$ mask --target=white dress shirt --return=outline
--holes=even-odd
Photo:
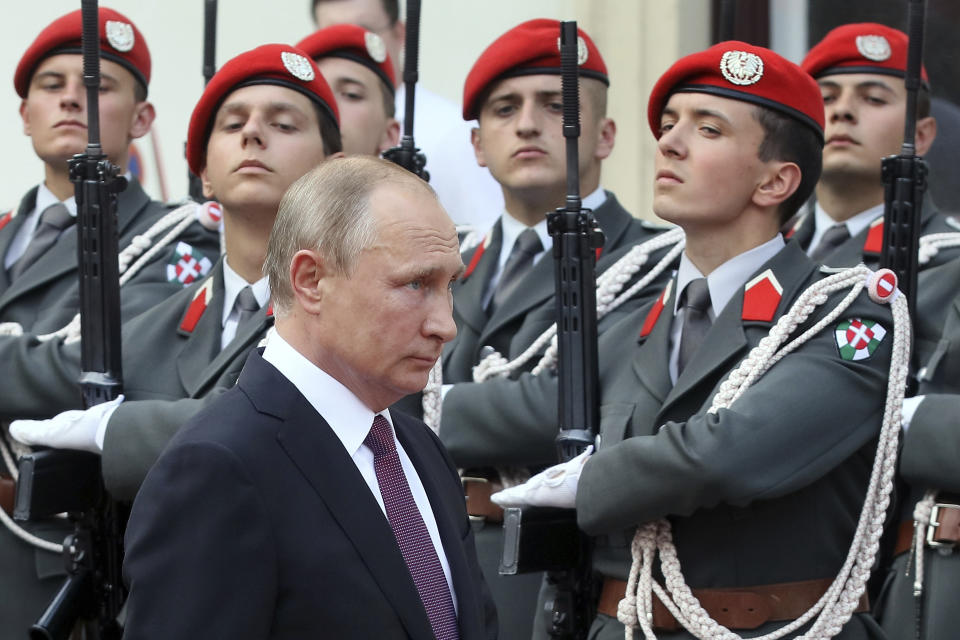
[[[9,270],[24,253],[38,225],[41,213],[50,206],[61,201],[47,188],[45,184],[41,183],[38,188],[35,207],[29,213],[25,214],[23,223],[16,233],[9,246],[4,261],[4,268]],[[72,217],[77,218],[77,205],[74,196],[72,196],[66,200],[62,202]]]
[[[529,227],[518,220],[508,212],[504,211],[501,216],[501,248],[496,269],[489,282],[483,298],[483,307],[487,308],[493,296],[507,260],[519,235],[529,228],[534,229],[540,239],[543,250],[534,257],[534,265],[552,248],[552,238],[547,229],[546,216],[535,226]],[[607,195],[601,186],[582,200],[582,207],[595,210],[605,202]]]
[[[225,295],[221,321],[222,328],[221,341],[221,349],[225,348],[235,337],[239,321],[239,312],[234,306],[237,297],[242,289],[250,285],[254,295],[261,308],[267,305],[270,295],[269,285],[266,276],[251,284],[233,270],[229,265],[228,260],[225,255],[223,262],[224,290]]]
[[[357,467],[385,516],[386,511],[375,472],[373,451],[363,443],[371,428],[376,414],[346,387],[300,354],[275,331],[271,331],[263,355],[264,359],[278,369],[298,389],[332,429]],[[415,502],[427,528],[442,567],[456,610],[457,598],[453,587],[449,565],[443,547],[432,508],[417,471],[394,432],[394,438],[402,469]],[[380,412],[393,430],[393,424],[389,409]]]
[[[720,314],[731,299],[746,283],[748,278],[783,248],[785,244],[781,234],[777,234],[769,241],[732,258],[713,270],[706,278],[711,301],[710,317],[712,321]],[[674,320],[671,330],[671,343],[669,365],[669,372],[672,383],[676,383],[678,376],[678,364],[680,341],[684,311],[679,305],[679,298],[685,287],[692,280],[704,277],[684,252],[681,257],[677,278],[673,309]]]
[[[855,215],[843,222],[839,223],[829,216],[818,201],[814,209],[814,232],[806,252],[808,256],[817,248],[824,234],[828,229],[836,224],[844,224],[851,237],[855,236],[866,228],[884,212],[884,205],[880,204]]]

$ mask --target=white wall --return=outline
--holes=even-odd
[[[420,79],[425,85],[459,104],[463,79],[476,57],[495,37],[523,20],[538,17],[577,19],[593,35],[607,59],[612,75],[611,111],[621,122],[621,134],[615,155],[607,164],[617,163],[605,174],[604,185],[623,192],[625,204],[643,216],[648,182],[638,155],[649,155],[644,113],[648,87],[676,56],[706,46],[708,0],[480,0],[422,0]],[[104,4],[126,14],[144,33],[152,52],[153,64],[150,98],[158,109],[154,135],[161,153],[169,198],[178,199],[186,192],[186,166],[181,155],[189,116],[203,88],[202,65],[203,0],[112,0]],[[0,50],[0,80],[6,72],[6,89],[0,90],[0,113],[8,114],[0,131],[5,146],[0,156],[0,210],[15,206],[24,192],[42,178],[42,166],[22,132],[12,78],[17,61],[42,28],[56,18],[80,6],[79,0],[36,0],[6,14]],[[243,51],[268,42],[295,42],[313,30],[309,0],[223,0],[219,1],[217,64]],[[147,169],[146,189],[159,199],[160,191],[152,159],[153,147],[148,136],[139,145]]]

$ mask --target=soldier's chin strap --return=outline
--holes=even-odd
[[[685,243],[685,234],[678,228],[660,234],[634,247],[597,278],[597,314],[598,320],[634,296],[670,266],[683,250]],[[474,382],[483,382],[494,377],[506,377],[523,366],[546,347],[546,351],[532,372],[536,375],[556,367],[557,359],[556,322],[545,331],[522,353],[511,361],[495,351],[485,356],[473,370]],[[422,404],[425,422],[436,432],[439,428],[441,413],[442,366],[439,360],[431,371],[424,391]],[[624,291],[624,287],[648,260],[650,255],[667,247],[673,247],[658,263],[630,288]]]
[[[887,300],[878,294],[876,284],[886,269],[875,273],[862,264],[827,277],[808,288],[790,309],[720,386],[709,411],[713,413],[730,406],[774,364],[835,321],[867,286],[873,301],[891,303],[894,325],[891,363],[881,433],[864,504],[846,560],[831,586],[816,604],[801,617],[775,631],[753,640],[774,640],[792,633],[816,618],[811,628],[797,639],[831,638],[839,633],[856,608],[865,589],[879,544],[896,468],[898,439],[901,429],[901,408],[907,381],[911,330],[906,298],[895,291]],[[651,623],[653,594],[657,596],[683,627],[698,638],[714,640],[737,640],[742,638],[710,618],[683,579],[668,520],[663,519],[640,526],[631,544],[632,562],[625,598],[619,603],[618,618],[626,627],[625,638],[632,640],[635,629],[640,628],[648,640],[656,638]],[[849,288],[849,292],[839,304],[818,323],[788,343],[788,338],[818,307],[826,302],[829,294]],[[661,585],[652,578],[653,564],[658,553],[665,584]]]

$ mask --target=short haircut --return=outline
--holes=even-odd
[[[389,22],[388,26],[392,27],[399,20],[399,0],[380,0],[383,9],[388,18]],[[316,14],[316,7],[323,2],[332,1],[344,1],[342,0],[312,0],[311,5],[311,17],[314,18]]]
[[[352,274],[360,253],[377,241],[377,224],[369,206],[370,195],[380,186],[391,185],[422,191],[436,198],[436,194],[428,184],[394,163],[375,157],[356,156],[325,161],[293,183],[283,196],[269,240],[263,271],[269,280],[274,312],[278,318],[290,312],[295,298],[289,279],[290,266],[295,254],[302,249],[316,250],[337,274],[347,276]]]
[[[820,177],[822,165],[823,136],[808,125],[794,118],[765,107],[757,106],[754,110],[754,116],[764,130],[764,138],[758,149],[758,157],[762,162],[777,161],[796,163],[801,172],[801,181],[795,192],[779,206],[780,221],[781,225],[791,218],[808,199]]]

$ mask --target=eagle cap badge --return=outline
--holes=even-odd
[[[315,74],[312,66],[308,60],[303,56],[293,52],[285,51],[281,53],[282,61],[286,69],[296,78],[305,82],[310,82],[314,80]]]
[[[383,63],[386,59],[387,55],[385,43],[378,34],[367,31],[364,37],[366,50],[371,59],[378,63]]]
[[[134,47],[135,41],[135,37],[132,25],[119,21],[107,20],[105,24],[105,33],[109,44],[118,51],[123,52],[128,52]]]
[[[760,56],[749,52],[731,50],[724,53],[720,62],[720,70],[723,76],[730,82],[736,85],[744,86],[754,84],[762,78],[764,70],[764,65]]]
[[[887,60],[892,54],[891,48],[889,43],[885,37],[881,35],[862,35],[856,37],[856,45],[859,52],[862,56],[870,60],[880,62]]]
[[[582,37],[578,35],[577,42],[577,51],[578,65],[582,66],[587,61],[589,54],[586,43]],[[557,48],[559,52],[561,49],[561,38],[557,37]]]

